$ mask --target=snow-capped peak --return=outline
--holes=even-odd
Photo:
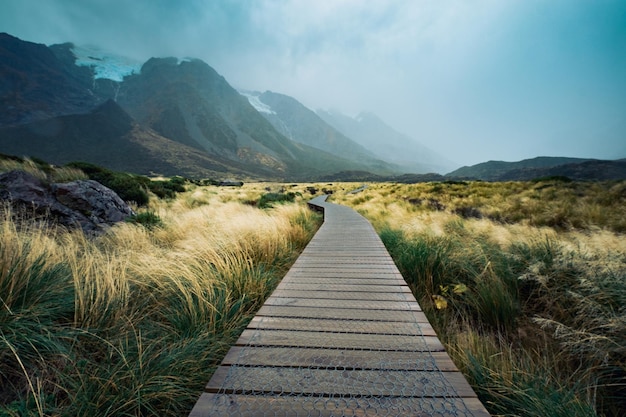
[[[132,59],[104,51],[96,47],[90,46],[73,46],[72,51],[76,57],[75,64],[79,66],[86,66],[94,68],[95,78],[102,78],[120,82],[123,81],[124,77],[135,73],[139,73],[142,65],[142,63]]]
[[[258,96],[259,93],[255,92],[251,92],[242,90],[238,90],[239,93],[248,99],[249,102],[258,112],[263,113],[272,114],[276,114],[269,105],[266,104],[261,101]]]

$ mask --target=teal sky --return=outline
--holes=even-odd
[[[374,112],[398,130],[409,135],[460,164],[467,165],[493,159],[513,161],[538,156],[570,156],[609,159],[626,158],[626,0],[189,0],[0,0],[0,29],[25,40],[47,44],[71,41],[77,44],[93,44],[143,60],[153,56],[191,56],[203,59],[225,77],[234,87],[256,90],[269,90],[290,95],[311,108],[337,109],[352,116],[363,110]]]

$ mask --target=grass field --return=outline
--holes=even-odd
[[[453,359],[468,378],[491,414],[511,416],[622,416],[626,407],[626,182],[584,183],[554,179],[535,182],[493,183],[472,182],[405,184],[372,184],[353,194],[360,184],[248,184],[240,188],[188,185],[176,198],[159,200],[153,195],[132,221],[114,226],[106,235],[87,240],[80,232],[69,232],[13,219],[5,208],[0,226],[0,416],[186,416],[225,353],[312,236],[322,219],[303,204],[309,197],[324,190],[333,192],[332,200],[355,208],[373,223]],[[81,174],[68,169],[55,176],[70,179]],[[47,177],[31,165],[33,173]]]
[[[352,206],[373,223],[453,359],[466,375],[491,413],[509,416],[623,416],[626,408],[626,182],[564,182],[558,178],[534,182],[493,183],[471,182],[413,184],[370,184],[360,193],[335,192],[334,201]]]
[[[267,192],[266,185],[254,184],[239,188],[199,187],[187,184],[187,191],[170,200],[152,198],[148,206],[140,209],[136,221],[116,225],[106,235],[88,240],[79,232],[69,232],[13,219],[6,207],[0,221],[0,416],[176,416],[187,415],[225,353],[304,247],[320,223],[321,218],[306,208],[302,198],[293,194],[294,204],[272,204],[266,197],[263,210],[256,204]]]

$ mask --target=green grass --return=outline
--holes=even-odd
[[[624,315],[626,267],[619,271],[595,271],[582,254],[569,251],[549,239],[526,244],[519,243],[503,249],[483,237],[450,230],[443,236],[422,235],[409,238],[398,230],[382,229],[380,235],[396,263],[442,338],[449,346],[456,346],[456,332],[476,331],[495,336],[501,346],[486,355],[480,350],[462,354],[463,366],[471,376],[486,403],[495,405],[490,410],[496,414],[516,415],[550,415],[594,415],[596,407],[607,415],[619,415],[610,410],[624,407],[623,396],[626,385],[626,319]],[[506,380],[498,368],[494,368],[489,356],[505,354],[516,366]],[[550,358],[550,366],[537,366],[527,359],[520,361],[527,354],[524,348],[541,350],[541,356]],[[590,390],[598,395],[593,399],[585,397]],[[443,308],[434,299],[446,301]],[[457,294],[453,288],[463,288]],[[562,381],[562,375],[572,380]]]
[[[175,199],[152,201],[139,224],[120,223],[103,236],[88,239],[78,231],[69,232],[15,219],[6,208],[0,221],[0,395],[0,416],[179,416],[188,414],[222,358],[318,227],[321,218],[301,204],[284,204],[274,209],[260,210],[241,203],[251,195],[261,196],[262,188],[247,188],[242,199],[238,195],[242,190],[213,189],[197,188]],[[207,203],[200,206],[188,205],[189,195],[200,191],[207,195]],[[142,227],[153,222],[159,219],[159,227]],[[232,194],[228,202],[219,201],[227,194]]]
[[[280,204],[292,202],[295,200],[296,194],[292,192],[286,193],[271,193],[263,194],[259,199],[256,205],[260,208],[268,208],[272,207],[277,204]]]
[[[372,221],[397,265],[456,364],[463,371],[483,402],[493,415],[520,416],[622,416],[626,407],[626,241],[623,234],[626,202],[626,182],[575,182],[553,177],[536,182],[492,183],[469,182],[403,185],[391,184],[373,184],[359,197],[334,194],[333,199],[353,206]]]

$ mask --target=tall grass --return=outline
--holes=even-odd
[[[301,204],[289,204],[262,210],[242,203],[237,194],[243,192],[258,199],[265,191],[261,186],[253,185],[234,190],[195,186],[175,200],[153,200],[146,210],[157,215],[162,222],[148,229],[141,224],[120,223],[103,236],[90,239],[81,234],[15,220],[8,209],[3,210],[0,229],[0,415],[77,415],[110,416],[183,415],[187,414],[223,356],[261,304],[270,293],[319,225],[319,217]]]
[[[0,155],[0,172],[7,172],[13,170],[18,170],[27,172],[39,179],[44,181],[48,181],[52,183],[62,183],[71,181],[88,179],[87,175],[79,169],[66,166],[64,167],[54,167],[43,161],[36,159],[11,157]]]
[[[371,220],[450,354],[466,375],[489,410],[498,415],[551,416],[622,416],[626,406],[626,239],[623,234],[626,205],[625,182],[592,183],[546,181],[540,182],[491,183],[373,184],[357,196],[336,192],[333,199],[352,206]]]

